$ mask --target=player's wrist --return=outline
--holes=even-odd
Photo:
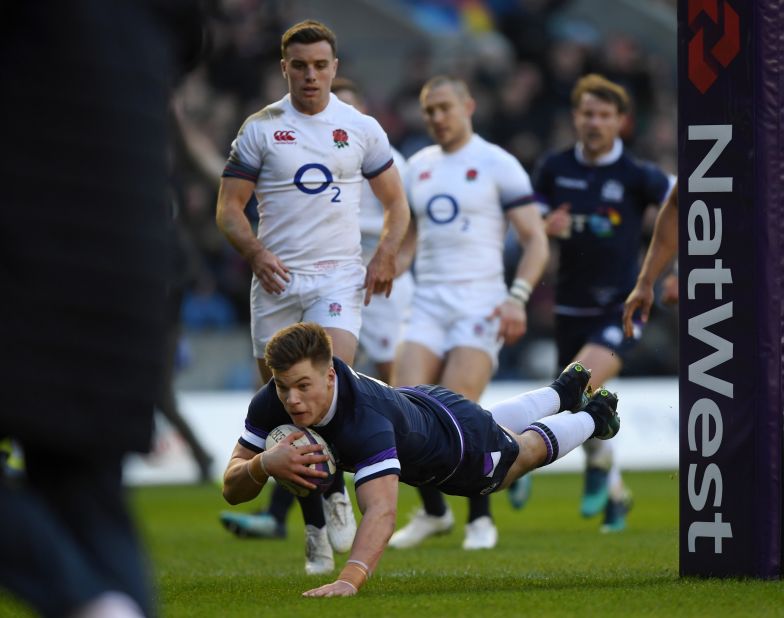
[[[530,283],[523,278],[516,278],[509,290],[508,299],[518,302],[524,309],[528,301],[532,292],[532,287]]]
[[[363,586],[369,577],[370,573],[368,565],[359,560],[350,559],[345,564],[338,577],[338,581],[342,581],[348,584],[357,591]]]
[[[263,454],[260,454],[246,462],[246,471],[248,475],[255,484],[262,486],[265,484],[270,475],[267,472],[263,462]],[[253,462],[257,460],[259,461],[258,467],[260,470],[254,473],[253,468]]]

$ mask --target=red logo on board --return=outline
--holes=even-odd
[[[688,7],[688,22],[691,29],[695,32],[688,44],[688,78],[697,89],[703,94],[711,87],[718,77],[718,69],[717,64],[726,69],[740,51],[740,27],[738,14],[726,0],[689,0]],[[718,40],[706,54],[705,28],[695,23],[697,19],[702,13],[706,14],[714,24],[721,27],[721,32]],[[720,20],[719,13],[720,1],[723,8]]]

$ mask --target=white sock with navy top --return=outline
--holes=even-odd
[[[535,431],[544,441],[547,448],[547,457],[543,465],[549,464],[573,450],[589,439],[595,430],[595,422],[587,412],[561,412],[561,413],[546,417],[530,424],[524,431]]]
[[[521,434],[532,422],[557,413],[560,408],[560,398],[557,392],[551,387],[545,387],[524,393],[497,403],[490,407],[489,410],[497,424],[508,429],[517,434]]]

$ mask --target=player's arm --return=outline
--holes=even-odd
[[[399,251],[397,255],[396,264],[396,277],[399,276],[410,269],[413,262],[416,250],[417,240],[417,227],[416,218],[412,216],[406,233],[403,240]]]
[[[267,293],[281,293],[284,289],[284,283],[289,281],[288,269],[275,255],[263,247],[257,238],[245,214],[245,208],[255,189],[255,184],[251,181],[235,177],[222,177],[220,186],[216,214],[217,226],[232,245],[246,260]]]
[[[402,181],[396,166],[392,165],[381,173],[369,180],[371,189],[384,208],[384,222],[376,252],[367,266],[365,304],[369,304],[373,293],[384,293],[389,296],[396,273],[396,257],[409,226],[410,212]]]
[[[316,485],[304,479],[305,476],[327,478],[327,472],[310,469],[308,465],[325,461],[329,458],[321,452],[321,446],[317,444],[293,447],[292,442],[302,436],[302,432],[293,432],[273,447],[260,453],[255,452],[239,443],[235,446],[224,474],[223,497],[230,504],[237,504],[251,500],[258,495],[270,476],[295,482],[311,490],[316,489]]]
[[[399,482],[397,474],[389,474],[365,482],[357,487],[356,492],[358,505],[362,514],[362,518],[357,530],[349,559],[335,582],[304,592],[303,596],[315,597],[334,596],[351,596],[357,593],[360,588],[375,569],[394,530]]]
[[[526,305],[534,286],[538,283],[549,259],[549,245],[538,203],[534,203],[522,207],[514,208],[508,211],[507,215],[517,234],[524,251],[517,268],[509,296],[493,313],[500,318],[499,336],[508,344],[513,343],[527,331]]]
[[[632,317],[638,309],[643,323],[647,322],[654,298],[653,285],[664,270],[672,261],[677,253],[678,215],[677,185],[676,183],[658,214],[654,228],[654,232],[635,286],[625,302],[623,318],[624,332],[627,337],[632,336],[633,330]]]

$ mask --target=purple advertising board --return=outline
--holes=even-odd
[[[782,321],[784,198],[782,67],[784,56],[780,37],[784,27],[784,0],[679,0],[678,29],[680,356],[680,571],[682,575],[780,578],[782,558]]]

